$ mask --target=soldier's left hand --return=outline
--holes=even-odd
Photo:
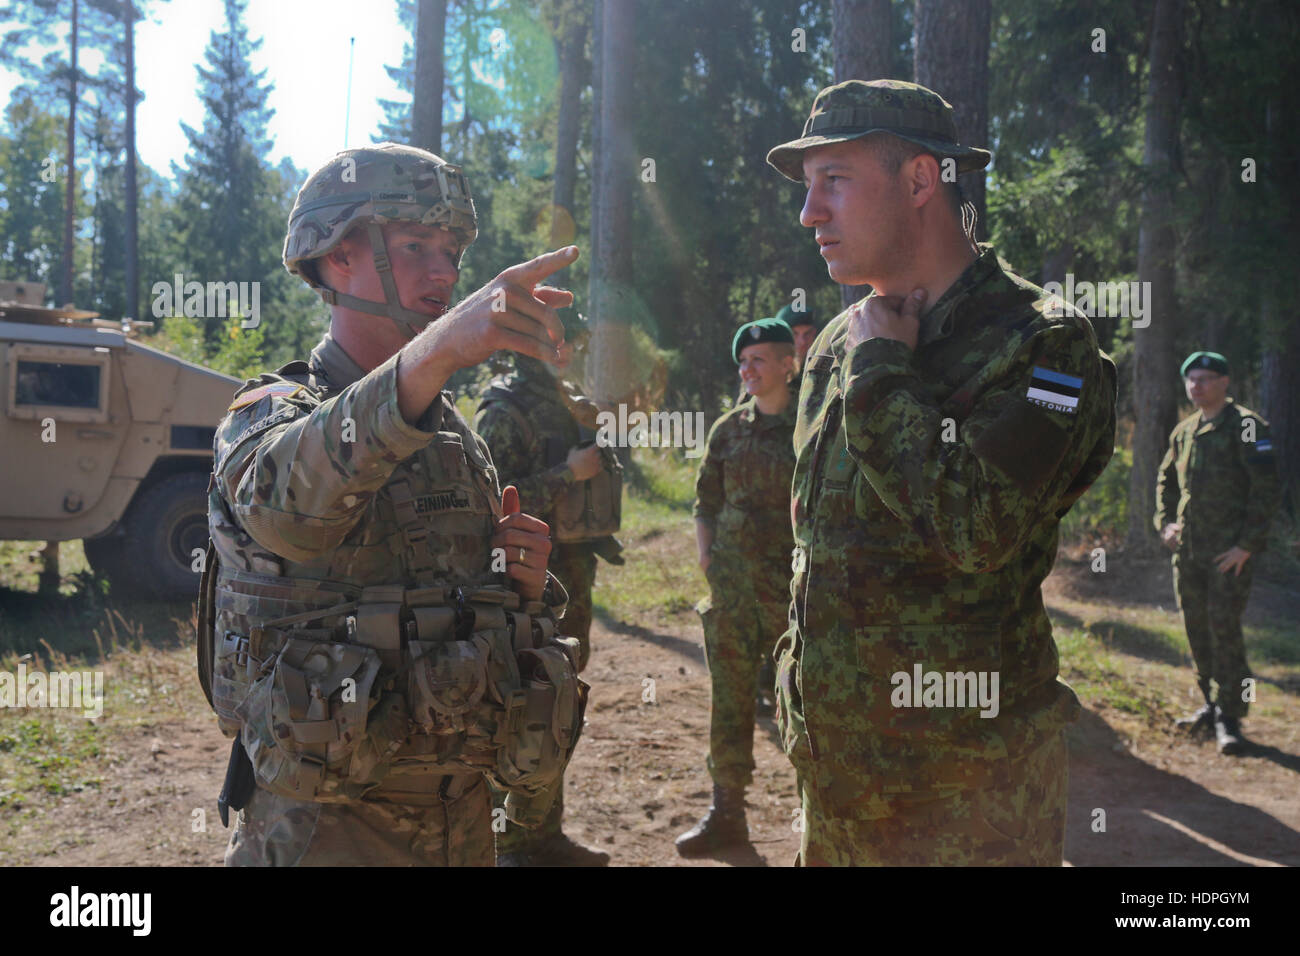
[[[1251,556],[1251,552],[1245,550],[1236,546],[1214,557],[1218,571],[1226,575],[1230,569],[1234,571],[1235,576],[1239,576],[1244,565]]]
[[[502,501],[503,517],[498,520],[490,545],[493,549],[503,548],[506,556],[506,574],[512,581],[514,590],[527,600],[541,600],[545,588],[547,565],[552,546],[549,536],[549,526],[535,516],[520,513],[519,497],[515,486],[509,485],[503,490]]]
[[[901,342],[914,350],[918,340],[920,311],[926,296],[925,289],[917,289],[907,296],[874,296],[857,304],[850,318],[846,346],[850,350],[861,342],[874,338],[885,338]]]

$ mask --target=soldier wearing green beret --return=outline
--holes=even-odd
[[[794,373],[791,377],[788,388],[796,402],[802,380],[802,371],[807,354],[821,329],[812,312],[805,307],[797,309],[785,304],[778,312],[775,318],[786,323],[793,335],[794,351]],[[775,711],[775,701],[773,695],[775,676],[774,664],[770,657],[765,655],[759,677],[756,704],[756,714],[761,717],[772,717]],[[743,381],[735,404],[740,405],[753,399]]]
[[[795,404],[788,387],[794,364],[794,337],[786,323],[770,317],[740,327],[731,347],[744,385],[753,400],[728,411],[711,428],[697,480],[694,512],[699,561],[710,586],[710,596],[699,604],[712,690],[708,766],[713,782],[713,803],[704,819],[675,842],[682,856],[695,856],[748,839],[743,793],[752,780],[756,687],[761,664],[786,626],[790,551],[789,492],[794,463],[792,444]]]
[[[805,365],[807,355],[820,329],[814,313],[806,308],[796,310],[790,305],[785,305],[777,314],[776,318],[785,322],[790,328],[794,337],[796,371],[801,372]]]
[[[1196,736],[1215,734],[1219,752],[1233,756],[1246,750],[1239,721],[1247,715],[1249,669],[1246,661],[1241,623],[1258,554],[1266,547],[1268,528],[1280,498],[1273,443],[1266,420],[1227,397],[1229,363],[1220,353],[1199,351],[1187,357],[1181,368],[1188,398],[1198,410],[1175,427],[1157,476],[1155,527],[1173,554],[1174,585],[1205,705],[1176,724]]]
[[[991,154],[957,140],[952,107],[935,92],[905,81],[852,81],[821,90],[800,138],[769,151],[768,163],[807,190],[799,221],[813,231],[834,282],[872,285],[874,292],[827,323],[804,370],[795,435],[793,605],[777,654],[778,721],[784,745],[800,779],[804,823],[799,860],[804,865],[1061,864],[1067,796],[1065,726],[1080,710],[1074,692],[1058,678],[1058,658],[1039,588],[1056,558],[1059,520],[1102,471],[1114,451],[1116,375],[1087,320],[1068,306],[1059,317],[1043,290],[1010,272],[989,246],[973,242],[973,221],[950,174],[983,168]]]

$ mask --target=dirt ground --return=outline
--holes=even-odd
[[[574,836],[609,850],[614,866],[790,866],[799,843],[792,824],[798,805],[793,773],[777,746],[774,721],[761,720],[755,736],[756,779],[747,799],[753,847],[708,860],[684,861],[674,851],[672,839],[695,822],[708,805],[710,783],[704,764],[708,722],[709,687],[697,617],[685,610],[653,628],[599,619],[593,630],[594,655],[585,677],[593,687],[585,734],[567,778],[568,829]],[[1174,737],[1160,720],[1141,727],[1127,714],[1091,707],[1071,730],[1070,798],[1065,857],[1069,865],[1270,866],[1300,864],[1300,731],[1295,720],[1297,687],[1283,688],[1289,702],[1281,718],[1252,715],[1246,726],[1256,747],[1243,758],[1219,757],[1212,746]],[[37,865],[220,865],[227,836],[214,808],[229,747],[209,713],[200,710],[137,727],[116,739],[102,786],[47,801],[27,830],[13,862]],[[1076,567],[1058,572],[1047,590],[1049,607],[1085,597],[1089,578]],[[1098,808],[1105,812],[1105,832],[1094,831]],[[1270,591],[1261,601],[1288,601]]]

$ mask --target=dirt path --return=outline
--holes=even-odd
[[[708,714],[708,685],[700,636],[686,613],[656,632],[608,621],[595,625],[593,661],[587,676],[594,690],[585,737],[569,775],[570,828],[574,835],[610,850],[615,865],[790,865],[799,842],[791,823],[798,804],[792,772],[775,744],[774,722],[763,721],[756,735],[757,778],[748,800],[754,848],[715,860],[683,861],[671,844],[707,807],[710,784],[703,764]],[[1235,760],[1219,757],[1211,747],[1170,739],[1132,751],[1104,715],[1090,711],[1071,730],[1070,813],[1065,858],[1073,865],[1294,865],[1300,862],[1300,802],[1295,799],[1300,748],[1296,728],[1263,720],[1252,722],[1252,734],[1262,747],[1254,755]],[[219,865],[227,834],[216,818],[215,799],[228,746],[209,715],[200,712],[180,721],[138,728],[118,739],[102,786],[53,801],[25,833],[18,856],[35,865]],[[1106,832],[1092,830],[1096,807],[1106,811]],[[646,678],[653,679],[654,702],[648,698]],[[202,809],[204,829],[197,831],[197,809]]]

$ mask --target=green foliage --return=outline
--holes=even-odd
[[[1132,464],[1131,450],[1120,447],[1100,477],[1076,503],[1061,522],[1060,531],[1062,541],[1068,545],[1084,544],[1109,546],[1121,540],[1127,529],[1129,484]]]

